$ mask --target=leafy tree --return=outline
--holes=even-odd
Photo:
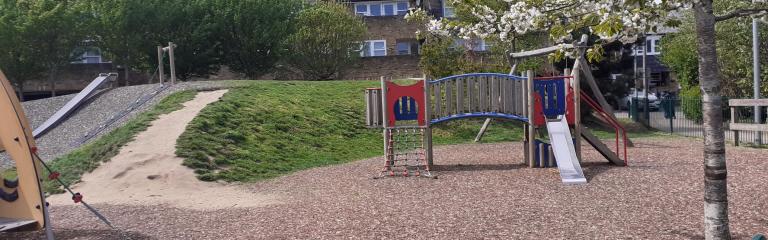
[[[216,2],[205,0],[196,0],[190,1],[176,0],[106,0],[92,3],[93,11],[98,16],[99,32],[95,35],[99,42],[99,46],[117,63],[125,67],[126,73],[133,69],[145,71],[151,71],[156,68],[157,58],[156,46],[167,46],[168,42],[175,43],[176,74],[178,78],[183,80],[195,76],[206,76],[217,71],[219,66],[222,62],[221,57],[222,43],[219,28],[224,25],[217,16]]]
[[[218,71],[220,66],[223,62],[221,54],[223,50],[222,38],[219,29],[223,23],[217,18],[218,12],[213,1],[205,0],[175,0],[171,1],[159,0],[156,9],[160,12],[157,24],[150,26],[152,31],[151,40],[156,44],[145,49],[145,54],[156,63],[156,45],[165,45],[172,40],[176,46],[174,51],[177,77],[183,81],[192,77],[205,77]]]
[[[151,49],[155,49],[161,42],[155,42],[147,36],[153,34],[155,30],[150,27],[157,24],[160,13],[157,9],[161,4],[156,0],[104,0],[91,2],[91,11],[97,15],[96,28],[100,30],[93,35],[98,45],[106,56],[118,65],[122,65],[125,70],[124,77],[127,82],[130,78],[128,72],[132,69],[148,70],[158,61],[151,61],[157,58],[147,54]],[[164,27],[156,27],[157,30]]]
[[[753,78],[751,53],[752,45],[751,18],[740,18],[721,22],[716,27],[716,37],[719,65],[722,71],[722,95],[736,97],[752,95]],[[661,58],[664,63],[674,70],[683,88],[697,88],[699,84],[697,68],[698,64],[695,41],[696,37],[693,15],[686,14],[682,25],[677,33],[670,34],[662,39],[662,47],[664,51]],[[726,10],[728,6],[737,2],[733,0],[716,2],[714,7],[720,11]],[[768,56],[761,55],[762,66],[768,64]],[[764,69],[762,77],[764,81],[768,80],[768,69]],[[760,42],[768,42],[768,35],[762,34]],[[768,27],[761,23],[761,32],[767,32]],[[762,93],[768,93],[768,87]]]
[[[634,42],[641,33],[657,30],[662,25],[674,26],[679,24],[679,20],[671,17],[669,12],[682,11],[692,11],[696,35],[699,83],[702,94],[703,124],[704,128],[704,167],[705,182],[704,205],[704,236],[708,239],[730,239],[727,190],[727,171],[725,157],[725,150],[721,90],[721,72],[718,59],[715,29],[717,23],[735,18],[748,16],[768,11],[768,4],[743,1],[728,5],[726,9],[714,9],[712,0],[700,0],[696,1],[680,0],[655,1],[651,0],[614,1],[610,0],[563,0],[551,1],[527,0],[496,2],[500,4],[507,4],[505,9],[499,12],[483,4],[486,0],[455,0],[451,2],[459,8],[468,7],[480,22],[470,22],[432,21],[428,29],[447,34],[484,37],[490,35],[498,36],[501,41],[513,40],[517,35],[537,31],[549,32],[551,39],[557,42],[568,41],[573,32],[587,29],[606,43],[618,40],[625,43]],[[587,53],[588,58],[593,59],[599,58],[602,54],[601,44],[595,44]]]
[[[303,7],[303,0],[249,0],[245,1],[233,0],[215,0],[213,8],[217,15],[211,18],[217,23],[222,37],[222,48],[224,62],[233,70],[244,73],[247,77],[254,78],[271,70],[284,54],[283,41],[294,31],[295,18]]]
[[[87,25],[91,20],[89,15],[80,1],[68,0],[63,1],[49,0],[38,0],[40,1],[21,2],[26,20],[21,27],[26,29],[24,33],[30,44],[34,46],[36,51],[34,56],[36,60],[42,63],[45,67],[52,95],[56,96],[55,86],[55,82],[59,68],[65,66],[78,59],[82,52],[78,52],[79,47],[87,37],[87,34],[90,29]]]
[[[301,11],[296,19],[296,31],[287,38],[285,42],[289,52],[285,60],[292,66],[301,71],[306,79],[321,80],[339,79],[347,68],[360,58],[360,45],[366,33],[366,27],[361,17],[355,15],[343,4],[332,2],[319,2],[310,8]]]
[[[21,99],[23,100],[24,83],[29,80],[41,77],[45,69],[42,63],[36,59],[36,49],[30,42],[30,34],[26,34],[29,29],[26,26],[26,16],[24,13],[23,6],[19,6],[16,1],[0,1],[0,66],[8,78],[17,88]]]

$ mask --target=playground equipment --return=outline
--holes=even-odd
[[[38,230],[45,227],[46,237],[50,240],[54,240],[48,209],[48,204],[45,200],[42,185],[43,167],[49,172],[48,179],[57,181],[70,193],[75,203],[80,203],[111,228],[115,228],[108,220],[95,209],[83,201],[83,195],[74,192],[59,178],[60,174],[52,170],[37,154],[37,147],[30,127],[19,101],[4,74],[0,70],[0,115],[5,117],[0,118],[0,152],[6,152],[15,165],[17,179],[9,179],[5,176],[0,176],[4,182],[0,190],[0,232],[12,230]],[[74,109],[76,104],[72,105],[68,103],[66,109]],[[66,114],[61,114],[59,118],[66,116]],[[64,109],[56,113],[65,112]]]
[[[563,183],[570,184],[579,184],[587,182],[579,163],[573,143],[571,134],[566,119],[559,119],[561,120],[549,121],[546,123],[551,144],[560,174]]]
[[[166,52],[169,60],[170,70],[170,83],[174,85],[176,81],[175,62],[174,50],[177,46],[172,42],[168,42],[168,46],[164,47],[160,46],[157,46],[158,62],[158,75],[159,83],[164,84],[164,58]]]
[[[38,138],[57,125],[63,120],[65,119],[73,112],[98,93],[100,89],[102,89],[117,79],[117,73],[102,73],[81,91],[71,99],[61,108],[42,124],[33,131],[34,138]]]
[[[0,151],[5,151],[15,163],[17,174],[16,180],[7,179],[3,175],[3,186],[0,192],[0,232],[25,227],[37,230],[49,225],[48,209],[42,190],[41,183],[42,169],[34,159],[34,151],[36,147],[32,133],[21,106],[10,84],[1,71],[0,73],[0,106],[0,131]]]
[[[430,176],[429,167],[433,165],[432,135],[431,126],[456,119],[471,118],[490,118],[514,120],[525,123],[524,163],[532,167],[559,167],[564,183],[586,183],[580,168],[581,136],[612,163],[622,166],[627,164],[626,146],[628,142],[626,132],[614,118],[611,110],[591,77],[591,71],[587,77],[598,100],[594,100],[580,90],[581,75],[589,71],[583,56],[575,60],[573,73],[566,69],[564,76],[534,77],[533,71],[528,71],[522,76],[494,73],[476,73],[451,76],[435,80],[424,79],[407,86],[401,86],[381,78],[381,88],[366,88],[366,123],[368,127],[383,128],[385,160],[382,176],[408,175]],[[616,148],[612,150],[593,135],[587,127],[583,127],[578,113],[583,99],[599,118],[614,127]],[[559,49],[555,47],[517,54],[521,56],[542,55]],[[537,134],[543,137],[543,127],[548,128],[551,142],[536,138]],[[582,56],[584,49],[578,49]]]

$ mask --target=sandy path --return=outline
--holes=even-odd
[[[147,130],[138,134],[134,140],[122,148],[119,154],[90,173],[84,175],[81,183],[74,186],[74,191],[83,193],[85,202],[134,205],[149,205],[166,204],[174,207],[205,210],[235,207],[254,207],[278,203],[277,196],[251,193],[240,186],[198,181],[193,170],[182,165],[183,159],[176,157],[175,152],[176,140],[184,131],[188,123],[207,105],[218,100],[227,90],[201,92],[192,100],[184,103],[184,108],[162,116],[155,120]],[[68,195],[60,194],[49,198],[50,202],[55,205],[72,205]]]

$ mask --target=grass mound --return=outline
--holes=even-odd
[[[251,181],[269,178],[300,170],[377,156],[382,154],[383,143],[379,129],[367,129],[364,125],[364,111],[363,88],[379,86],[379,82],[369,81],[292,82],[269,82],[255,82],[247,87],[232,89],[221,100],[206,107],[190,124],[177,142],[177,155],[185,159],[185,165],[194,168],[200,179],[208,181],[222,180],[227,181]],[[471,142],[482,123],[482,119],[457,121],[437,126],[433,132],[435,144],[450,144]],[[521,124],[514,122],[500,122],[491,127],[484,138],[485,142],[520,140],[522,133]]]
[[[184,102],[191,100],[196,95],[196,91],[189,91],[178,92],[170,95],[148,110],[140,114],[122,126],[106,134],[94,141],[71,152],[49,163],[52,169],[61,173],[61,179],[66,183],[73,184],[81,179],[82,175],[93,170],[99,166],[101,162],[107,161],[117,154],[122,146],[131,141],[135,135],[149,127],[151,122],[159,116],[182,108]],[[46,178],[43,183],[45,191],[51,193],[60,193],[64,191],[55,181],[51,181]]]

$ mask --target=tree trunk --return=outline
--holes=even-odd
[[[56,88],[55,77],[56,71],[55,67],[49,67],[48,81],[49,81],[51,97],[55,97],[56,95]]]
[[[699,76],[702,99],[704,134],[704,172],[705,177],[704,198],[705,202],[704,207],[705,239],[731,239],[729,227],[727,189],[727,172],[725,154],[724,132],[722,126],[723,117],[722,112],[723,103],[720,91],[720,72],[717,58],[715,36],[715,26],[716,22],[712,6],[713,0],[702,0],[694,6],[699,59]]]

